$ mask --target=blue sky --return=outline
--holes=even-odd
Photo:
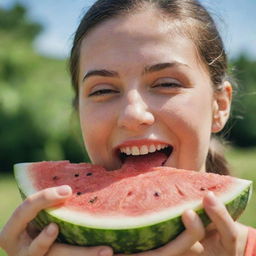
[[[44,26],[44,31],[37,39],[35,43],[36,49],[42,54],[43,54],[55,57],[67,57],[71,46],[73,34],[80,20],[81,16],[94,1],[95,0],[45,0],[41,1],[31,0],[0,0],[0,6],[7,8],[16,2],[23,3],[28,9],[31,19],[38,21]],[[256,0],[200,0],[213,14],[216,19],[226,47],[229,56],[234,57],[242,51],[247,52],[249,56],[256,59]]]

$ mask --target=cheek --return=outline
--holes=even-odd
[[[98,107],[93,104],[81,101],[79,105],[80,122],[83,136],[85,145],[88,151],[96,147],[97,150],[99,150],[99,145],[101,145],[100,148],[107,144],[107,140],[109,137],[113,126],[114,120],[114,113],[112,108],[111,111],[107,105],[103,108],[99,106]]]
[[[183,132],[186,130],[190,130],[196,132],[205,131],[209,134],[211,130],[212,110],[212,102],[210,97],[192,97],[189,95],[179,95],[166,102],[161,108],[163,115],[163,119],[177,130],[181,130]]]
[[[174,115],[174,124],[172,127],[176,132],[182,149],[186,149],[186,154],[190,154],[193,152],[195,156],[208,152],[208,147],[211,135],[211,125],[210,116],[205,109],[205,112],[199,109],[198,108],[198,112],[195,107],[193,110],[190,109],[181,113],[181,111],[177,110]]]
[[[177,167],[187,169],[201,170],[204,166],[204,165],[208,151],[211,134],[211,104],[210,97],[208,100],[204,99],[197,100],[196,98],[188,97],[184,95],[184,97],[175,97],[164,105],[162,106],[161,113],[162,122],[168,127],[170,133],[175,138],[176,148],[178,153],[177,158]]]

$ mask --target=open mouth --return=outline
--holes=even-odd
[[[161,152],[162,158],[161,165],[164,165],[169,156],[171,155],[173,151],[173,147],[171,145],[165,144],[158,144],[156,145],[152,145],[148,146],[146,145],[138,146],[124,147],[120,147],[118,151],[118,156],[122,163],[125,163],[128,158],[133,158],[133,157],[137,159],[141,157],[141,158],[150,160],[151,157],[156,155],[156,154],[160,155]]]

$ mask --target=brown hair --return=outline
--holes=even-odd
[[[227,59],[222,40],[216,26],[214,21],[206,9],[196,0],[97,0],[85,14],[81,21],[75,34],[70,59],[70,70],[73,88],[75,92],[74,104],[76,108],[78,104],[78,92],[79,62],[81,42],[91,30],[103,22],[107,20],[121,15],[128,14],[145,7],[146,4],[153,6],[161,12],[161,17],[169,18],[175,25],[178,32],[182,33],[193,41],[200,59],[208,71],[215,91],[221,90],[223,82],[227,76]],[[206,167],[209,172],[214,172],[222,174],[229,174],[229,169],[223,153],[218,153],[219,146],[216,148],[216,139],[212,137],[212,141],[209,150],[207,160]]]

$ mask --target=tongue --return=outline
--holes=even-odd
[[[166,154],[158,151],[159,152],[150,153],[145,155],[133,156],[130,155],[130,156],[125,157],[125,160],[122,166],[122,168],[131,168],[143,170],[144,169],[148,169],[152,167],[156,167],[161,166],[166,162],[167,158]]]

